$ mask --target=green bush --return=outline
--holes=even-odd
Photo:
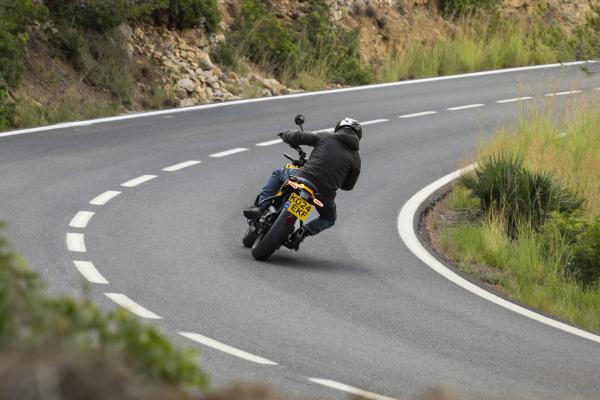
[[[8,91],[0,85],[0,130],[5,130],[5,129],[14,127],[15,125],[16,106],[10,97]]]
[[[45,293],[43,285],[38,275],[25,266],[23,262],[7,251],[7,242],[0,237],[0,321],[0,352],[13,349],[30,350],[43,349],[51,345],[89,355],[108,355],[121,360],[141,374],[159,383],[182,385],[190,385],[201,388],[206,386],[206,378],[197,366],[195,352],[173,347],[167,339],[154,328],[145,325],[123,310],[105,313],[90,301],[78,301],[65,297],[54,297]]]
[[[27,29],[34,21],[43,20],[47,17],[47,10],[42,6],[37,4],[33,4],[31,0],[0,0],[0,83],[12,86],[18,85],[22,76],[23,70],[23,60],[26,54],[28,40]]]
[[[471,190],[473,196],[480,200],[481,208],[486,212],[493,212],[505,218],[507,231],[511,237],[516,237],[520,224],[530,225],[538,230],[552,211],[571,212],[581,207],[582,200],[555,180],[553,176],[548,173],[533,173],[524,168],[521,159],[517,156],[500,154],[483,160],[474,171],[464,173],[459,179],[460,184]]]
[[[128,7],[126,0],[44,0],[50,12],[50,16],[59,24],[85,30],[91,30],[99,32],[104,32],[114,28],[122,23],[126,20]]]
[[[180,29],[203,26],[208,33],[213,33],[218,29],[218,25],[220,21],[220,14],[217,5],[216,0],[169,0],[169,10],[172,23]]]
[[[479,10],[489,10],[495,7],[499,3],[495,0],[440,0],[439,4],[443,15],[447,17],[454,17],[466,14],[470,14],[478,11]]]

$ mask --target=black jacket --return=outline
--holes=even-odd
[[[282,136],[283,141],[294,146],[301,145],[306,145],[314,147],[306,163],[301,169],[299,175],[316,184],[321,198],[333,200],[337,189],[350,190],[354,187],[360,173],[361,165],[361,160],[358,152],[359,148],[359,140],[357,134],[350,128],[343,128],[334,133],[316,133],[297,131],[286,131]]]

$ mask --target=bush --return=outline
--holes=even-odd
[[[0,84],[15,86],[19,84],[23,71],[23,59],[26,54],[28,40],[27,29],[34,21],[46,19],[47,10],[41,5],[33,4],[31,0],[0,0]]]
[[[46,294],[40,278],[13,255],[7,251],[7,242],[0,237],[0,331],[0,352],[11,349],[34,350],[41,350],[51,345],[93,357],[93,355],[107,355],[124,362],[139,373],[155,381],[166,384],[189,385],[202,388],[206,386],[206,379],[197,366],[195,352],[174,348],[165,337],[154,328],[143,324],[124,310],[105,313],[90,301],[78,301],[65,297],[53,297]]]
[[[208,33],[213,33],[218,29],[218,25],[220,21],[220,14],[217,5],[216,0],[169,0],[169,6],[170,18],[173,24],[177,26],[179,29],[190,28],[201,26],[205,28]]]
[[[0,130],[4,130],[15,126],[15,122],[16,106],[10,97],[8,91],[0,85]]]
[[[548,173],[533,173],[524,168],[520,157],[501,154],[483,160],[475,170],[463,174],[459,179],[460,184],[471,190],[473,196],[480,200],[481,208],[486,212],[493,212],[505,218],[507,231],[511,237],[516,237],[520,224],[527,224],[539,229],[552,211],[571,212],[581,207],[583,201],[577,196],[562,186]]]
[[[471,14],[478,11],[482,9],[487,10],[491,9],[497,5],[497,2],[494,0],[440,0],[440,8],[443,15],[447,17],[454,17],[466,14]]]
[[[114,28],[122,23],[126,20],[128,7],[125,0],[44,0],[50,12],[51,17],[59,24],[85,30],[91,30],[99,32],[104,32]]]

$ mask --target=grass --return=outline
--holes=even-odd
[[[573,55],[558,46],[554,46],[547,37],[543,23],[539,20],[528,26],[497,17],[493,14],[477,14],[459,18],[456,22],[456,30],[450,37],[430,43],[415,42],[411,44],[402,52],[383,63],[376,72],[376,80],[384,82],[448,75],[503,68],[552,63],[566,59],[574,59]]]
[[[573,279],[565,272],[572,244],[551,224],[547,224],[540,230],[522,223],[518,226],[519,234],[513,238],[508,236],[502,217],[491,213],[474,218],[464,218],[470,213],[463,213],[458,222],[436,221],[435,226],[439,227],[442,245],[449,257],[457,261],[458,267],[490,284],[498,286],[511,297],[542,311],[573,323],[591,331],[600,332],[600,285],[585,286]],[[552,109],[535,108],[520,118],[514,127],[502,129],[489,142],[481,143],[478,152],[479,160],[494,154],[520,154],[526,167],[535,171],[549,171],[568,187],[577,190],[585,200],[583,212],[584,218],[591,220],[600,216],[600,180],[597,175],[600,170],[600,114],[594,112],[599,105],[594,101],[577,104],[562,114],[568,116],[561,119],[556,117],[558,113]],[[477,209],[479,204],[470,197],[467,189],[457,185],[447,201],[448,213]]]

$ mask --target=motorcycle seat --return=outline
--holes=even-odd
[[[290,178],[289,179],[295,182],[303,184],[310,188],[315,194],[315,196],[318,192],[318,189],[316,185],[310,181],[304,178],[297,176],[290,176]]]

